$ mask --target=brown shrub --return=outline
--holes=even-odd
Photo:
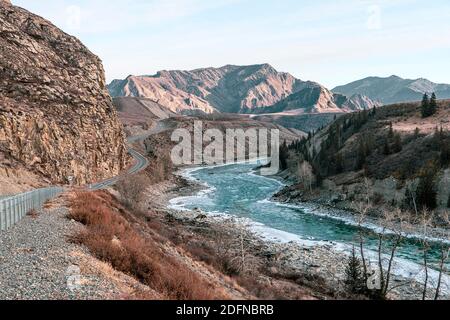
[[[120,181],[116,185],[117,191],[123,196],[125,205],[131,209],[139,209],[140,204],[143,199],[145,195],[145,191],[150,184],[150,179],[146,175],[142,174],[126,178]]]
[[[39,214],[38,214],[37,210],[33,209],[32,209],[27,212],[27,216],[29,216],[33,218],[37,218]]]
[[[86,245],[94,255],[101,260],[110,263],[115,269],[130,275],[134,277],[142,283],[149,286],[169,299],[186,300],[204,300],[225,298],[220,294],[214,292],[213,288],[185,265],[177,261],[173,258],[163,253],[154,240],[137,232],[120,213],[123,209],[116,203],[112,197],[103,191],[93,193],[87,192],[77,193],[71,204],[69,217],[85,225],[86,230],[76,235],[75,239],[78,243]]]

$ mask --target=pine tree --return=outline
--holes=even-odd
[[[440,130],[436,125],[435,130],[435,131],[432,138],[432,146],[433,150],[438,151],[440,151],[442,146],[444,142],[444,135],[442,126]]]
[[[355,248],[353,248],[352,253],[348,261],[345,272],[346,277],[345,282],[348,292],[354,294],[358,294],[362,292],[365,288],[365,283],[362,268],[361,262],[356,256]]]
[[[392,122],[390,122],[389,127],[388,137],[391,141],[394,137],[394,133],[393,126]]]
[[[338,174],[343,172],[344,168],[344,163],[343,158],[341,153],[337,153],[335,156],[335,162],[336,164],[335,169]]]
[[[422,101],[421,108],[422,117],[425,118],[430,116],[430,102],[428,94],[424,94]]]
[[[387,139],[385,139],[385,142],[383,148],[383,154],[387,156],[391,154],[391,151],[389,143]]]
[[[360,139],[358,147],[357,160],[357,169],[360,170],[363,168],[366,163],[366,159],[367,155],[366,152],[366,148],[363,140],[361,139]]]
[[[435,181],[437,169],[434,163],[429,163],[421,171],[419,179],[419,183],[417,187],[416,194],[417,203],[420,208],[426,208],[432,210],[437,207],[437,194]]]
[[[420,136],[420,130],[417,126],[414,132],[414,139],[417,140]]]
[[[430,100],[429,107],[429,114],[430,116],[434,115],[437,111],[437,98],[435,93],[433,92]]]
[[[449,143],[448,143],[445,141],[441,143],[441,148],[440,161],[441,165],[443,168],[447,168],[450,164],[450,148]]]
[[[447,204],[447,208],[450,208],[450,195],[449,193]]]
[[[402,151],[402,142],[401,137],[399,133],[396,133],[394,136],[394,140],[392,150],[394,153],[398,153]]]
[[[289,149],[288,149],[286,141],[284,141],[280,148],[279,153],[280,164],[281,170],[286,170],[287,168],[287,160],[289,156]]]

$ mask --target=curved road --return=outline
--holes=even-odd
[[[41,196],[41,192],[45,189],[37,189],[22,194],[12,195],[0,195],[0,230],[5,230],[19,221],[23,216],[20,210],[26,207],[22,206],[20,201],[13,205],[12,206],[10,201],[8,208],[4,206],[4,201],[7,201],[9,197],[18,199],[21,195],[28,197],[26,201],[31,206],[28,208],[40,208],[43,204]],[[115,177],[110,178],[101,182],[85,186],[89,190],[100,190],[111,186],[115,184],[124,177],[133,175],[145,169],[150,164],[146,157],[130,147],[128,150],[129,154],[134,158],[136,163],[126,172],[122,173]],[[142,140],[153,134],[156,134],[164,130],[164,126],[162,124],[158,123],[156,127],[146,133],[148,134],[137,137],[130,137],[128,140],[129,143]],[[50,199],[62,192],[66,188],[58,188],[58,191],[51,190],[49,195],[46,199]],[[10,217],[14,216],[15,218],[12,224],[5,225],[3,222],[7,221],[5,214]],[[18,213],[22,216],[17,220]],[[44,191],[49,192],[49,189]]]
[[[133,175],[139,172],[144,170],[148,167],[149,163],[146,157],[145,157],[137,151],[129,147],[128,153],[137,161],[135,165],[125,173],[98,183],[93,184],[89,185],[88,190],[100,190],[111,186],[115,184],[122,178],[127,175]],[[154,128],[148,131],[143,135],[136,136],[130,137],[127,140],[130,144],[138,141],[143,140],[152,135],[160,133],[168,129],[163,122],[158,122]]]
[[[128,151],[131,156],[136,160],[136,164],[130,169],[129,169],[127,173],[105,180],[101,182],[89,185],[88,189],[91,190],[100,190],[111,186],[115,184],[122,178],[127,175],[133,175],[143,170],[149,165],[149,161],[142,155],[140,153],[133,149],[129,149]]]
[[[137,151],[129,147],[128,152],[136,161],[135,165],[126,172],[119,175],[115,177],[110,178],[100,182],[88,185],[87,188],[89,190],[99,190],[110,187],[118,182],[122,178],[128,175],[133,175],[144,170],[148,167],[149,163],[146,157],[141,154]],[[158,122],[156,126],[152,129],[148,131],[144,135],[129,137],[127,140],[129,144],[145,139],[150,136],[167,130],[166,126],[162,122]],[[0,200],[11,197],[13,195],[0,195]]]
[[[129,143],[133,143],[138,141],[143,140],[152,135],[155,135],[164,131],[168,129],[167,128],[165,124],[163,122],[159,121],[154,128],[153,128],[149,130],[144,134],[142,135],[129,137],[127,140]]]

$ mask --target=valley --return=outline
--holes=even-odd
[[[299,78],[287,72],[280,72],[268,63],[160,71],[149,75],[133,75],[108,82],[102,60],[79,40],[43,18],[5,0],[0,0],[0,261],[0,300],[323,300],[450,300],[450,86],[423,79],[372,76],[330,89],[317,82]],[[63,192],[48,199],[31,191],[46,187],[57,187]],[[150,53],[139,70],[159,65]],[[78,31],[92,42],[94,36],[81,25]],[[112,57],[105,55],[105,68],[111,68]],[[128,57],[121,70],[133,65]],[[265,174],[270,166],[277,172]],[[203,313],[210,309],[191,309]],[[79,18],[88,18],[82,10]]]

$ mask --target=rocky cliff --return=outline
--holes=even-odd
[[[76,183],[81,184],[116,175],[126,166],[127,156],[123,131],[105,84],[104,72],[101,61],[75,38],[66,34],[44,19],[18,7],[13,6],[3,0],[0,5],[0,167],[13,169],[20,167],[46,178],[53,183],[67,183],[67,176],[73,176]]]
[[[279,72],[267,64],[247,66],[237,66],[229,65],[219,68],[208,68],[189,71],[162,71],[153,76],[131,76],[124,80],[115,80],[108,86],[112,96],[125,96],[149,98],[175,112],[184,112],[188,110],[201,110],[209,114],[215,111],[225,113],[242,113],[251,114],[264,112],[268,110],[277,110],[277,112],[295,109],[301,109],[305,112],[347,112],[340,107],[348,102],[348,98],[341,96],[338,104],[336,96],[318,83],[300,80],[287,73]]]

